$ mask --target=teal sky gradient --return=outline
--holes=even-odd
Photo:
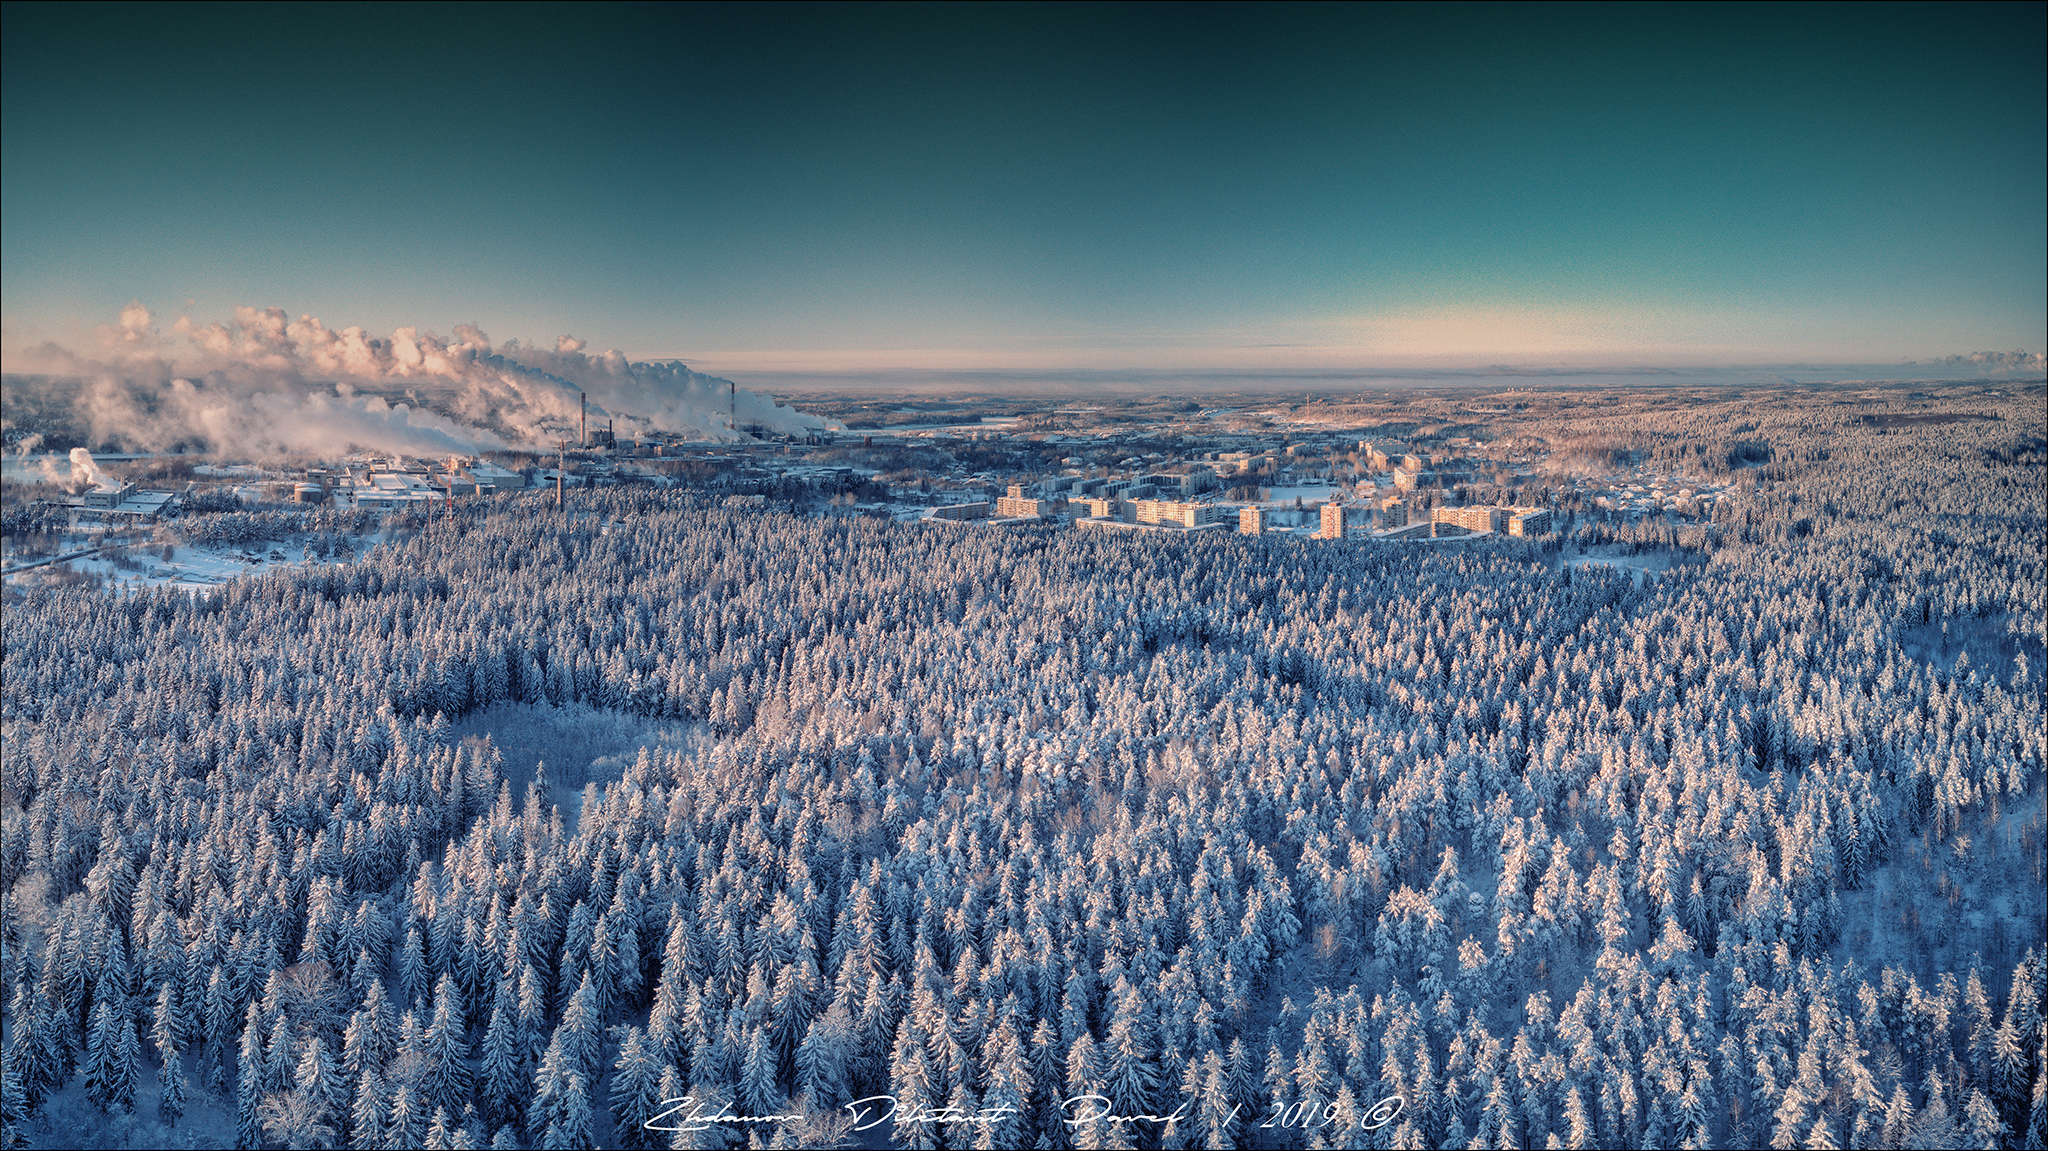
[[[713,369],[1332,365],[1415,360],[1885,360],[2048,345],[2048,121],[2043,6],[1369,7],[706,7],[13,6],[5,8],[0,207],[6,350],[53,338],[77,346],[130,300],[204,320],[270,303],[376,331],[475,322],[500,340],[575,334],[639,357],[676,355]]]

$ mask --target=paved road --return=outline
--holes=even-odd
[[[5,568],[0,575],[11,575],[38,567],[85,557],[100,551],[106,545],[95,545],[87,548],[60,555],[45,558]]]

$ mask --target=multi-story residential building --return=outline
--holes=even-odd
[[[1135,502],[1136,522],[1148,524],[1170,524],[1191,528],[1211,522],[1213,505],[1181,501],[1142,499]]]
[[[1323,540],[1343,539],[1349,516],[1346,506],[1333,500],[1322,507],[1320,511],[1319,529],[1315,538]]]
[[[1048,518],[1063,510],[1063,501],[1025,495],[1024,485],[1014,484],[1009,486],[1007,495],[996,500],[996,515],[1003,518]]]
[[[1534,507],[1514,507],[1508,509],[1507,531],[1510,536],[1524,537],[1547,534],[1552,531],[1553,518],[1550,509]]]
[[[1433,510],[1432,522],[1436,524],[1449,524],[1471,532],[1494,532],[1500,530],[1506,517],[1506,509],[1479,505],[1460,507],[1438,507]]]
[[[990,512],[989,501],[983,500],[932,507],[926,514],[926,519],[945,521],[962,522],[988,519]]]

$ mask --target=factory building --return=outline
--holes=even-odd
[[[379,471],[371,473],[366,482],[357,482],[352,489],[353,503],[366,507],[391,507],[446,499],[446,493],[429,484],[425,475],[406,472]]]
[[[83,508],[105,510],[117,507],[130,497],[138,488],[134,483],[111,480],[101,480],[81,494],[79,506]]]
[[[478,491],[486,494],[525,488],[524,477],[519,473],[481,461],[468,469],[477,486]]]
[[[103,480],[71,502],[79,520],[109,523],[124,521],[134,522],[155,520],[175,498],[172,492],[143,490],[133,483]]]

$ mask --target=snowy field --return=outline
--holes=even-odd
[[[72,569],[106,578],[115,587],[126,589],[167,586],[193,592],[207,592],[242,575],[302,565],[307,561],[301,546],[287,542],[264,540],[241,545],[207,547],[187,545],[130,548],[123,559],[109,559],[106,552],[70,562]]]
[[[488,736],[504,758],[504,772],[516,795],[522,794],[541,764],[545,765],[551,800],[562,807],[566,823],[573,828],[586,784],[616,780],[635,760],[640,750],[689,749],[701,738],[702,729],[691,724],[653,720],[575,703],[559,706],[505,702],[472,713],[450,727],[452,739]]]
[[[167,587],[204,594],[241,576],[323,562],[308,557],[301,543],[283,540],[262,540],[236,545],[136,545],[110,547],[76,559],[6,574],[9,582],[47,580],[63,569],[107,580],[109,586],[123,591]]]
[[[232,544],[163,543],[152,541],[100,543],[95,537],[82,534],[66,540],[64,552],[91,550],[78,558],[36,566],[37,557],[9,555],[6,579],[10,586],[27,586],[65,577],[65,571],[104,580],[114,589],[133,591],[164,586],[203,594],[245,575],[347,560],[385,541],[387,534],[382,530],[347,539],[348,550],[324,558],[307,550],[312,537],[305,535],[251,540]]]
[[[1576,568],[1600,566],[1635,574],[1637,580],[1662,574],[1670,569],[1675,557],[1671,551],[1662,549],[1634,552],[1626,545],[1606,545],[1564,555],[1560,560],[1562,566]]]

